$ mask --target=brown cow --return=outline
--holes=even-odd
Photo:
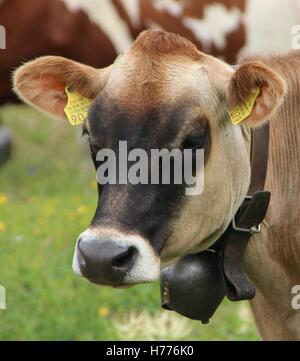
[[[266,187],[272,193],[271,204],[260,233],[255,235],[248,246],[246,257],[247,274],[256,285],[257,294],[251,304],[259,330],[264,339],[300,340],[300,313],[291,304],[291,291],[293,286],[300,283],[300,249],[298,200],[300,179],[299,169],[300,153],[299,118],[300,78],[296,69],[300,68],[300,51],[295,51],[284,56],[258,57],[241,60],[235,70],[222,61],[198,51],[189,41],[171,33],[147,31],[141,34],[130,49],[120,56],[112,66],[100,70],[58,57],[42,57],[24,65],[15,73],[14,82],[15,90],[23,100],[43,111],[63,119],[66,102],[65,86],[69,86],[83,95],[93,99],[84,128],[90,140],[92,158],[97,168],[97,150],[104,148],[115,149],[119,140],[127,140],[129,148],[181,148],[205,148],[205,185],[202,195],[185,197],[182,186],[157,184],[153,185],[108,184],[100,187],[97,210],[89,228],[79,236],[76,246],[73,265],[74,271],[95,283],[120,286],[152,281],[158,277],[161,263],[173,262],[182,255],[206,249],[224,232],[246,195],[250,179],[250,129],[270,120],[270,151]],[[246,100],[258,86],[260,91],[250,115],[239,125],[234,125],[229,121],[228,110]]]
[[[270,0],[201,0],[78,0],[30,0],[25,3],[21,0],[1,0],[0,5],[0,24],[6,28],[6,50],[0,50],[0,104],[12,96],[10,89],[10,71],[24,61],[43,55],[58,55],[68,57],[95,67],[103,67],[112,63],[117,54],[127,49],[139,32],[145,29],[162,29],[182,35],[194,43],[198,49],[222,58],[232,64],[240,52],[285,50],[290,47],[291,28],[300,18],[300,0],[289,0],[282,2]],[[269,13],[272,8],[272,20]]]

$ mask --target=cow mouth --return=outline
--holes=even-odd
[[[115,288],[120,289],[127,289],[140,284],[151,283],[151,281],[132,282],[128,283],[105,283],[101,280],[93,278],[87,278],[85,277],[89,282],[95,285],[99,286],[103,286]]]

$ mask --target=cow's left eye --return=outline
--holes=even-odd
[[[208,127],[204,126],[200,128],[196,130],[195,130],[187,136],[182,145],[183,149],[195,149],[202,148],[204,145],[206,137],[207,132],[207,128]]]

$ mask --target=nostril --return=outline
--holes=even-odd
[[[112,266],[116,268],[121,268],[125,267],[128,268],[135,260],[138,252],[137,249],[133,246],[131,246],[129,247],[121,253],[113,258],[112,262]]]
[[[113,240],[107,240],[103,241],[97,237],[86,237],[84,238],[80,238],[77,245],[77,260],[80,271],[83,276],[100,284],[110,284],[110,282],[121,282],[125,274],[129,273],[134,266],[139,253],[138,249],[133,245],[121,245]]]

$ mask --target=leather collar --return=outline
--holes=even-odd
[[[248,299],[252,299],[255,295],[255,287],[246,275],[243,265],[243,259],[247,245],[253,234],[261,232],[261,224],[266,215],[270,200],[271,193],[264,190],[265,182],[267,171],[269,144],[269,124],[267,121],[262,127],[254,128],[251,132],[251,151],[250,155],[251,163],[251,179],[248,193],[232,221],[224,233],[211,248],[220,254],[222,261],[222,273],[225,285],[226,296],[233,301]]]
[[[251,177],[250,186],[248,191],[248,195],[252,195],[258,191],[262,191],[264,188],[267,171],[268,162],[269,146],[269,122],[267,122],[262,126],[251,130]]]

